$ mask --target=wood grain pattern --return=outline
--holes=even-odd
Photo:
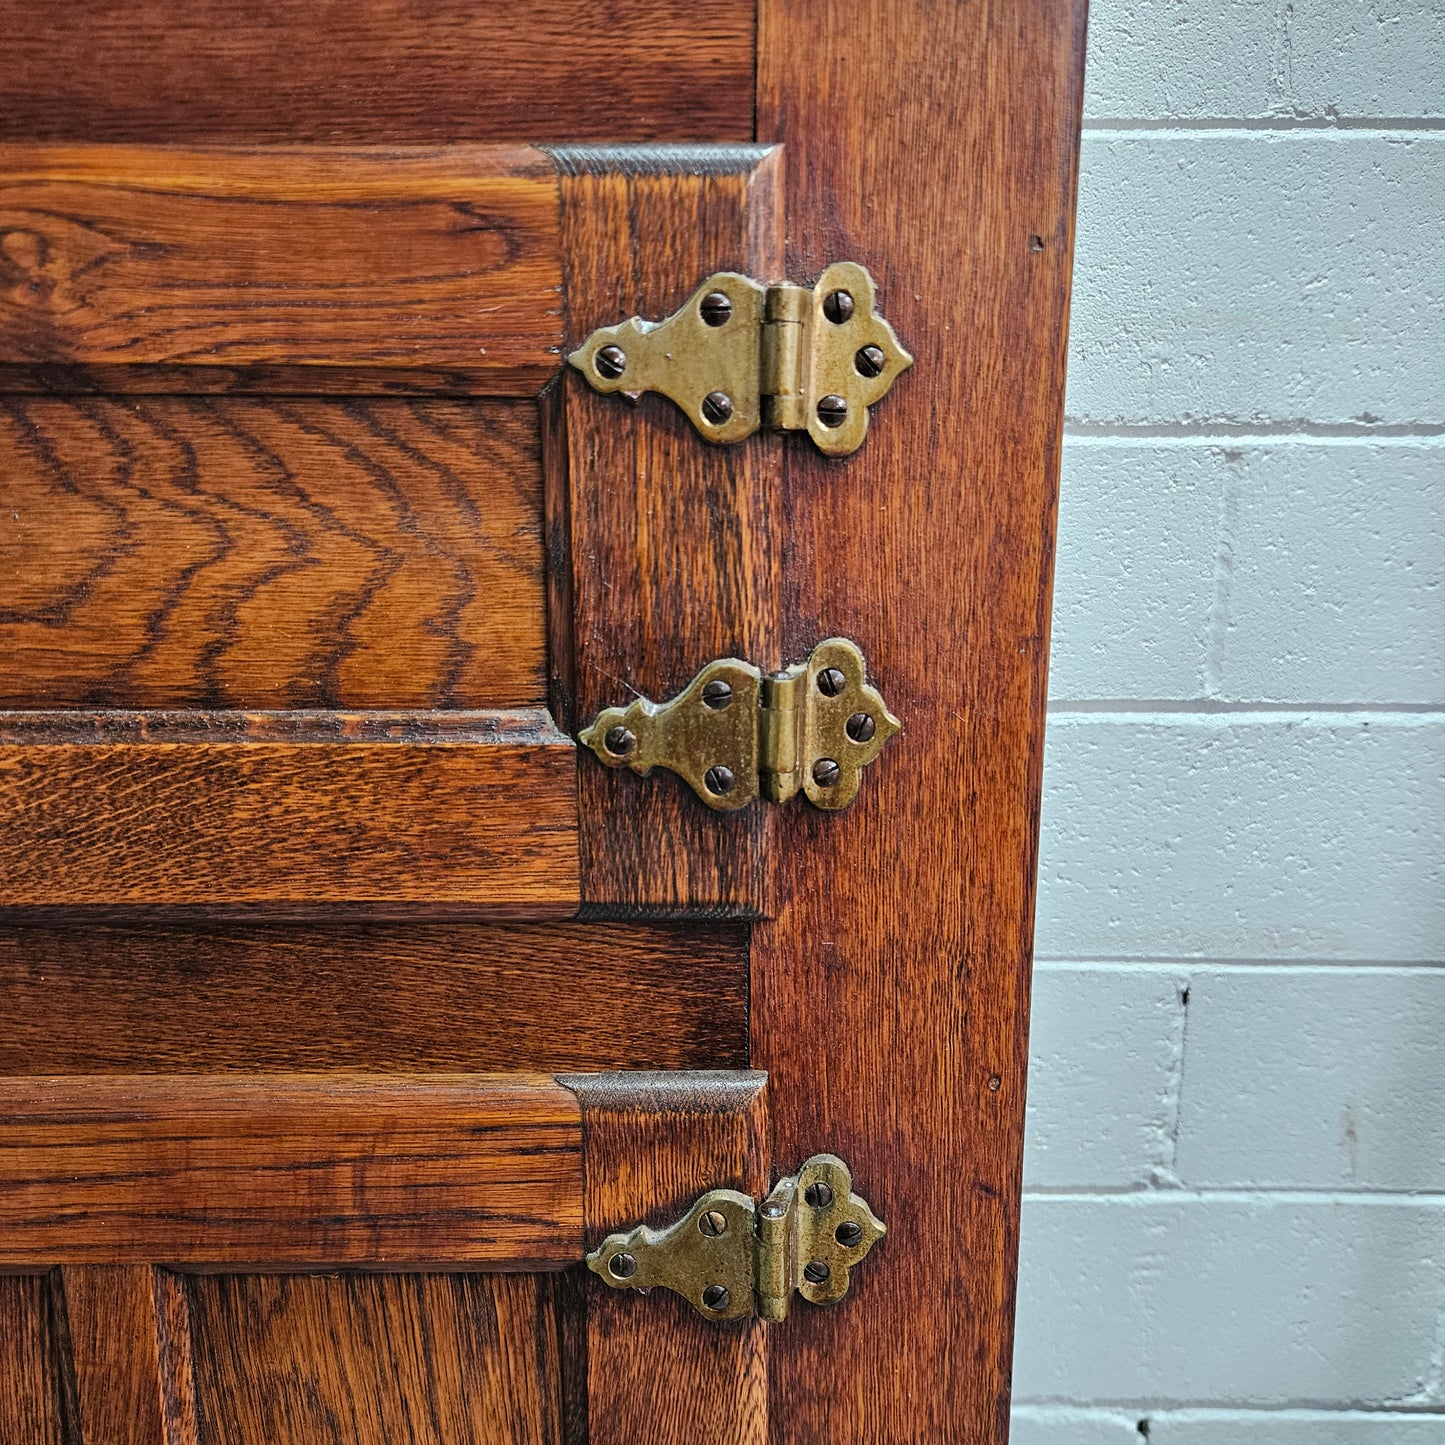
[[[591,390],[580,375],[568,373],[562,403],[566,450],[548,458],[549,486],[566,489],[570,535],[571,681],[558,686],[560,715],[581,727],[601,710],[639,693],[661,702],[682,689],[705,663],[723,656],[741,656],[766,669],[781,665],[773,570],[780,533],[772,524],[779,437],[761,435],[728,449],[704,445],[681,413],[659,396],[646,396],[634,410]],[[598,326],[635,314],[658,319],[674,311],[710,272],[734,269],[768,281],[780,271],[780,155],[762,148],[613,148],[556,150],[562,180],[568,333],[574,345]],[[724,816],[709,811],[670,773],[648,777],[588,765],[580,773],[583,891],[589,906],[754,912],[765,904],[768,812],[760,807]]]
[[[788,147],[788,275],[806,281],[839,256],[865,263],[880,282],[880,304],[917,362],[875,413],[865,447],[837,463],[800,446],[788,449],[784,613],[790,651],[837,632],[857,639],[904,732],[871,770],[856,805],[839,816],[795,810],[780,828],[780,912],[754,930],[753,1063],[769,1072],[776,1156],[784,1167],[825,1147],[842,1155],[890,1232],[839,1309],[799,1311],[769,1342],[776,1439],[870,1442],[1006,1440],[1047,632],[1084,39],[1083,0],[1021,0],[1004,6],[932,4],[925,0],[765,0],[760,10],[759,137]]]
[[[583,1121],[587,1245],[591,1249],[612,1231],[640,1224],[669,1225],[710,1188],[737,1188],[759,1199],[767,1191],[769,1142],[766,1075],[741,1071],[735,1073],[560,1075],[559,1079],[579,1096]],[[757,1319],[721,1326],[702,1318],[687,1302],[667,1291],[618,1292],[591,1278],[585,1283],[588,1445],[764,1445],[768,1438],[766,1370],[767,1328]]]
[[[27,1276],[0,1276],[0,1439],[18,1445],[72,1445],[65,1431],[65,1381],[57,1351],[55,1289],[49,1277],[34,1274]]]
[[[344,6],[298,6],[286,0],[192,0],[180,7],[157,0],[68,0],[62,7],[5,0],[0,9],[8,62],[0,76],[0,135],[71,140],[346,142],[572,139],[583,140],[750,139],[753,121],[755,7],[740,0],[721,0],[702,17],[686,0],[650,0],[646,6],[615,6],[603,0],[516,0],[504,6],[479,6],[466,0],[352,0]]]
[[[0,362],[11,366],[242,367],[253,364],[325,369],[440,369],[471,375],[473,389],[504,395],[531,395],[556,371],[560,338],[557,180],[544,156],[524,148],[191,150],[124,146],[54,147],[0,144]]]
[[[141,1265],[123,1266],[65,1267],[61,1272],[70,1361],[74,1385],[77,1421],[75,1440],[90,1445],[199,1445],[186,1284],[170,1272]]]
[[[382,901],[487,905],[515,916],[560,916],[574,912],[578,897],[575,746],[541,713],[400,715],[0,713],[0,905]]]
[[[517,1275],[368,1275],[325,1278],[205,1276],[188,1280],[197,1346],[197,1371],[205,1445],[558,1445],[561,1391],[555,1277]]]
[[[161,398],[136,401],[0,397],[0,707],[523,707],[543,703],[545,657],[540,446],[535,407],[518,403]]]
[[[154,1263],[307,1267],[411,1264],[555,1267],[579,1258],[583,1219],[580,1113],[574,1096],[545,1075],[441,1075],[397,1077],[334,1074],[231,1077],[166,1075],[27,1077],[0,1079],[0,1265]]]
[[[741,925],[284,923],[186,923],[154,920],[140,908],[116,917],[76,909],[0,918],[1,1074],[364,1070],[370,1072],[474,1072],[738,1068],[747,1065],[747,937]]]

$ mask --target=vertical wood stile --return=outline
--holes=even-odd
[[[775,573],[778,437],[761,435],[726,449],[702,444],[688,421],[662,397],[646,396],[636,408],[594,392],[570,370],[561,380],[565,451],[548,457],[549,527],[557,532],[555,492],[565,488],[570,538],[573,678],[558,678],[559,721],[576,730],[603,709],[641,694],[660,700],[677,693],[709,660],[736,655],[768,669],[780,666]],[[767,281],[781,276],[780,155],[766,147],[657,147],[560,148],[568,348],[577,346],[594,328],[636,315],[657,320],[675,311],[708,274],[733,269]],[[578,776],[584,906],[753,912],[765,903],[764,842],[770,825],[765,808],[725,816],[702,809],[678,779],[659,772],[646,779],[583,759]]]
[[[66,1267],[61,1271],[79,1438],[73,1445],[199,1445],[192,1367],[189,1315],[184,1280],[162,1269],[145,1266]]]
[[[735,1188],[759,1199],[767,1191],[768,1173],[766,1079],[759,1073],[741,1071],[559,1075],[559,1081],[575,1091],[582,1106],[586,1245],[593,1249],[611,1232],[641,1223],[668,1225],[709,1188]],[[682,1298],[659,1288],[645,1298],[632,1291],[617,1292],[589,1278],[580,1292],[586,1313],[587,1445],[767,1445],[766,1327],[758,1318],[724,1326],[704,1319]],[[639,1218],[639,1200],[653,1203]]]
[[[787,146],[788,278],[805,283],[839,257],[864,263],[880,283],[879,303],[917,364],[875,411],[865,446],[846,461],[827,461],[803,444],[788,448],[784,610],[790,652],[836,632],[856,639],[903,729],[844,815],[794,810],[778,823],[778,915],[753,931],[753,1064],[769,1072],[777,1167],[788,1169],[819,1148],[841,1153],[890,1231],[839,1310],[799,1310],[769,1344],[775,1441],[1002,1442],[1007,1433],[1030,967],[1050,591],[1084,40],[1084,0],[938,5],[919,0],[765,0],[760,9],[758,139]]]

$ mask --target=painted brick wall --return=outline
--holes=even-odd
[[[1093,0],[1047,760],[1014,1419],[1018,1445],[1445,1445],[1445,0]]]

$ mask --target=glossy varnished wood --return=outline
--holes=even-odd
[[[83,366],[197,368],[266,365],[326,371],[434,368],[472,375],[471,389],[509,396],[533,393],[556,369],[560,330],[557,186],[552,167],[540,153],[523,148],[351,151],[332,149],[193,150],[116,146],[53,147],[0,144],[0,362],[10,368]]]
[[[575,1091],[583,1109],[587,1247],[595,1247],[609,1233],[644,1223],[668,1226],[710,1188],[734,1188],[760,1199],[770,1183],[767,1079],[760,1072],[740,1072],[561,1075],[559,1080]],[[585,1281],[587,1437],[589,1445],[764,1445],[767,1440],[766,1327],[757,1319],[723,1325],[703,1319],[686,1301],[666,1290],[617,1292],[594,1278]]]
[[[82,399],[0,396],[0,707],[524,707],[545,701],[545,657],[540,448],[535,405],[500,402],[206,398]]]
[[[647,395],[634,410],[591,390],[579,374],[564,375],[549,464],[549,485],[566,496],[566,515],[551,516],[552,555],[570,557],[570,586],[553,600],[572,609],[571,632],[554,654],[571,672],[560,677],[555,711],[581,727],[602,709],[641,694],[661,702],[681,690],[707,661],[733,655],[770,669],[787,661],[777,655],[777,600],[771,577],[779,536],[772,524],[779,438],[761,435],[729,449],[704,445],[682,413],[659,396]],[[635,314],[658,320],[676,310],[708,273],[734,269],[765,280],[780,274],[780,154],[761,148],[609,148],[557,150],[562,186],[568,334],[575,345],[597,327]],[[766,899],[766,810],[713,814],[674,776],[660,772],[645,780],[589,764],[581,774],[583,897],[599,909],[625,905],[656,909],[758,911]]]
[[[68,1364],[62,1377],[74,1392],[74,1437],[84,1445],[93,1441],[113,1445],[200,1445],[193,1375],[188,1293],[185,1281],[171,1272],[146,1265],[66,1266],[48,1282],[62,1293],[64,1334],[60,1352]]]
[[[198,1265],[284,1266],[461,1264],[545,1268],[577,1259],[583,1226],[581,1124],[576,1098],[546,1075],[256,1075],[245,1077],[164,1075],[23,1077],[0,1080],[0,1265],[149,1263],[157,1260]]]
[[[0,995],[6,1022],[0,1033],[0,1074],[299,1071],[456,1072],[739,1068],[747,1064],[747,938],[740,925],[192,922],[160,921],[140,907],[119,915],[88,910],[32,910],[22,917],[0,915]]]
[[[71,1445],[65,1433],[65,1408],[73,1392],[67,1389],[67,1377],[57,1345],[57,1291],[51,1278],[44,1275],[0,1275],[0,1439],[32,1445]]]
[[[556,731],[545,712],[425,715],[22,713],[0,713],[0,903],[13,905],[155,903],[181,904],[372,901],[486,905],[514,916],[556,916],[574,912],[578,896],[574,744]]]
[[[880,282],[880,304],[917,362],[875,412],[865,447],[843,463],[792,446],[786,468],[788,538],[782,602],[790,651],[837,632],[856,638],[903,731],[868,775],[856,805],[840,816],[795,810],[780,828],[779,914],[754,930],[753,1063],[769,1072],[776,1159],[787,1165],[821,1147],[841,1153],[890,1231],[838,1309],[799,1311],[769,1342],[776,1441],[1005,1441],[1017,1239],[1027,1019],[1048,618],[1083,49],[1083,0],[1021,0],[1005,5],[940,5],[921,0],[764,0],[760,14],[759,137],[788,147],[788,275],[804,281],[840,255],[866,264]]]
[[[196,1346],[196,1373],[204,1445],[502,1445],[560,1445],[561,1383],[555,1277],[531,1275],[374,1275],[330,1277],[202,1276],[187,1280]]]
[[[353,0],[341,6],[298,6],[290,0],[131,0],[119,7],[102,0],[69,0],[62,6],[4,0],[0,10],[7,60],[0,72],[0,134],[22,138],[101,140],[377,142],[479,140],[748,140],[753,126],[754,5],[737,0],[718,0],[703,18],[688,0],[650,0],[646,5],[616,6],[601,0],[531,0],[482,7],[467,0]]]

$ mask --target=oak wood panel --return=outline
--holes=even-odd
[[[540,445],[534,405],[420,401],[257,401],[235,398],[58,399],[0,396],[0,705],[15,707],[523,707],[544,701],[545,636]]]
[[[583,1224],[580,1112],[574,1096],[546,1075],[296,1075],[167,1075],[20,1077],[0,1080],[0,1264],[165,1262],[265,1266],[514,1264],[544,1269],[577,1259]]]
[[[904,732],[870,771],[856,805],[837,816],[796,809],[779,826],[780,911],[753,934],[753,1063],[769,1071],[776,1158],[791,1163],[822,1147],[842,1154],[890,1232],[838,1310],[799,1311],[769,1342],[775,1440],[1004,1442],[1007,1430],[1046,649],[1084,40],[1083,0],[1019,0],[1007,5],[938,5],[926,0],[764,0],[760,10],[759,137],[788,147],[788,275],[804,281],[841,256],[865,263],[880,281],[880,304],[917,362],[875,413],[865,447],[847,461],[828,461],[802,445],[787,452],[783,613],[791,652],[836,632],[856,638]]]
[[[202,1276],[188,1280],[196,1341],[197,1377],[205,1445],[382,1445],[560,1445],[560,1364],[555,1279],[544,1275],[371,1275],[338,1277]]]
[[[25,1445],[72,1445],[66,1434],[66,1386],[56,1348],[56,1302],[52,1281],[44,1275],[0,1276],[0,1440]]]
[[[525,148],[191,150],[118,146],[56,147],[0,144],[0,362],[10,366],[238,367],[253,364],[326,369],[439,368],[472,376],[472,388],[506,396],[534,393],[557,368],[560,333],[557,180],[544,155]]]
[[[0,713],[0,903],[16,905],[385,901],[425,904],[471,903],[519,915],[556,916],[573,912],[578,896],[574,746],[540,713],[436,714],[221,714]]]
[[[659,396],[646,395],[634,409],[594,391],[571,371],[564,377],[559,428],[566,442],[548,457],[549,485],[567,496],[567,515],[551,517],[552,555],[571,554],[570,586],[553,597],[572,606],[571,646],[556,652],[573,677],[558,676],[554,708],[580,727],[602,710],[640,693],[660,702],[681,690],[704,664],[718,657],[739,655],[768,670],[788,661],[777,654],[777,597],[771,581],[781,534],[773,524],[779,438],[760,435],[727,449],[704,444],[681,412]],[[714,270],[737,270],[767,281],[781,275],[780,153],[757,147],[560,149],[568,335],[575,346],[596,327],[636,314],[655,320],[673,313]],[[580,774],[583,892],[589,906],[756,912],[766,904],[767,809],[713,814],[673,775],[659,772],[648,778],[587,763]]]
[[[703,17],[688,0],[650,0],[647,5],[617,6],[602,0],[520,0],[482,7],[467,0],[355,0],[343,5],[298,5],[285,0],[190,0],[183,7],[160,0],[69,0],[62,6],[3,0],[0,30],[6,37],[7,63],[0,72],[0,135],[49,139],[159,141],[352,141],[750,139],[753,121],[755,7],[747,0],[717,0]]]
[[[734,1188],[760,1199],[770,1186],[767,1078],[759,1072],[560,1075],[559,1080],[575,1091],[582,1106],[588,1249],[596,1246],[608,1233],[640,1224],[669,1225],[710,1188]],[[668,1291],[614,1291],[594,1278],[586,1281],[586,1367],[589,1445],[764,1445],[767,1439],[766,1328],[757,1318],[725,1326],[703,1319],[686,1301]]]
[[[6,1024],[0,1032],[0,1074],[365,1070],[392,1072],[474,1072],[738,1068],[747,1065],[747,936],[741,925],[283,923],[158,923],[137,910],[116,917],[85,910],[43,911],[21,919],[0,914],[0,993]]]
[[[170,1272],[142,1265],[123,1266],[68,1266],[61,1273],[70,1362],[75,1394],[77,1425],[73,1438],[82,1445],[199,1445],[186,1285]]]

